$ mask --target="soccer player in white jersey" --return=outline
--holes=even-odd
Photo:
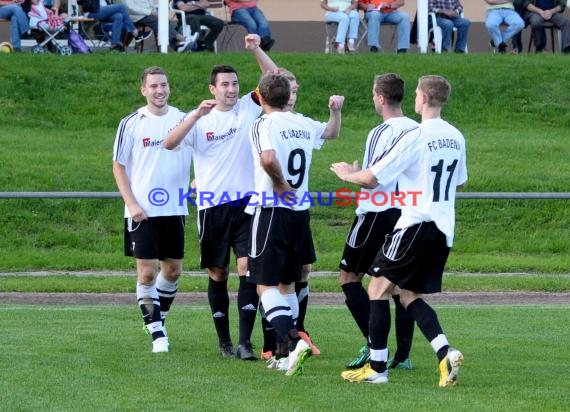
[[[255,165],[255,190],[246,211],[254,213],[251,229],[249,253],[249,282],[255,283],[268,320],[280,336],[289,353],[284,353],[287,364],[275,363],[273,367],[286,370],[287,376],[301,373],[303,363],[311,353],[311,348],[299,335],[294,323],[298,310],[298,303],[293,284],[300,279],[302,268],[301,251],[307,248],[311,240],[306,236],[309,223],[309,208],[313,202],[308,191],[308,181],[313,149],[320,146],[321,133],[313,121],[300,114],[290,112],[287,108],[291,87],[288,79],[278,74],[270,74],[263,77],[259,85],[260,98],[265,115],[254,123],[250,132]],[[336,109],[342,108],[342,98],[333,103]]]
[[[208,296],[214,323],[218,336],[221,356],[226,357],[236,356],[243,360],[257,360],[250,341],[254,325],[259,300],[254,286],[244,280],[247,270],[247,248],[251,215],[244,213],[249,193],[253,190],[253,160],[248,135],[251,125],[262,112],[257,93],[252,91],[239,98],[239,83],[236,70],[230,66],[215,66],[212,71],[209,89],[215,99],[203,101],[197,109],[188,114],[182,123],[170,132],[164,142],[165,148],[172,149],[189,145],[193,148],[194,173],[197,190],[198,224],[199,230],[202,268],[207,268],[209,277]],[[236,352],[232,342],[229,325],[229,298],[227,286],[229,271],[229,261],[232,248],[237,259],[237,269],[240,281],[238,293],[239,329],[239,344]],[[245,40],[246,47],[255,56],[266,53],[259,47],[259,35],[246,35]]]
[[[313,342],[305,328],[304,320],[307,312],[309,296],[309,277],[311,270],[311,266],[316,260],[316,256],[313,243],[311,230],[309,224],[308,229],[307,237],[311,239],[306,250],[301,251],[302,255],[303,271],[302,276],[300,281],[295,283],[295,290],[299,303],[299,311],[296,325],[300,335],[311,347],[312,351],[312,355],[320,355],[320,350]],[[282,74],[289,80],[291,88],[291,94],[286,108],[290,111],[294,112],[298,94],[299,85],[295,76],[292,72],[282,68],[278,68],[270,58],[265,54],[256,54],[255,56],[258,63],[264,72],[269,72]],[[331,139],[339,136],[341,123],[341,110],[331,109],[331,102],[336,101],[340,99],[344,100],[344,96],[331,96],[329,100],[329,106],[330,114],[327,122],[313,121],[323,139],[319,139],[320,144],[319,149],[326,139]],[[262,359],[267,360],[271,359],[275,355],[276,343],[276,336],[275,331],[267,320],[261,304],[260,309],[262,317],[263,339],[263,346],[261,352]]]
[[[141,77],[141,94],[146,98],[147,104],[121,120],[117,131],[113,152],[113,172],[118,187],[125,204],[125,255],[135,257],[137,272],[137,300],[143,315],[143,320],[153,340],[153,352],[168,352],[169,344],[164,322],[177,291],[177,282],[182,270],[184,247],[184,221],[188,211],[186,203],[178,200],[179,189],[188,189],[192,149],[188,146],[174,152],[162,148],[162,142],[167,133],[184,118],[185,113],[167,104],[170,93],[168,80],[164,70],[158,67],[146,68]]]
[[[442,108],[449,96],[451,89],[449,82],[441,76],[422,76],[416,89],[415,109],[422,117],[420,127],[403,132],[379,160],[363,171],[346,163],[333,163],[330,169],[344,180],[357,184],[370,186],[398,181],[399,191],[408,194],[401,208],[402,214],[393,231],[386,239],[368,273],[372,276],[368,291],[370,298],[370,321],[369,326],[371,362],[359,369],[342,372],[343,379],[353,382],[384,383],[388,381],[387,363],[388,357],[387,341],[390,325],[389,296],[396,285],[401,288],[401,301],[415,321],[437,355],[440,373],[439,386],[446,387],[455,385],[463,359],[461,352],[451,347],[434,310],[422,298],[422,294],[440,293],[443,270],[453,242],[455,219],[455,190],[467,182],[465,140],[461,132],[440,117]]]
[[[345,246],[339,266],[340,270],[339,282],[346,298],[345,302],[366,341],[356,358],[347,364],[347,368],[360,368],[370,360],[370,351],[368,343],[368,333],[370,305],[368,294],[362,283],[363,277],[370,267],[387,234],[391,233],[400,215],[399,203],[391,199],[398,190],[397,180],[385,185],[381,184],[374,187],[362,186],[360,192],[369,196],[360,198],[353,224],[347,236]],[[404,80],[397,74],[389,73],[376,76],[372,89],[372,97],[376,113],[383,118],[383,123],[377,126],[369,132],[366,142],[362,168],[365,169],[374,164],[393,143],[403,131],[418,126],[417,122],[403,115],[402,102],[404,95]],[[411,369],[412,365],[409,356],[413,339],[414,321],[407,313],[400,301],[399,290],[395,290],[393,297],[395,304],[395,318],[397,349],[387,368]]]

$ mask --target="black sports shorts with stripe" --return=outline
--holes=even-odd
[[[427,294],[440,292],[443,272],[450,250],[446,243],[446,236],[439,230],[434,222],[424,222],[409,227],[395,230],[387,236],[385,241],[368,272],[372,276],[378,277],[382,275],[401,288],[417,293]]]
[[[394,208],[379,212],[368,212],[362,215],[357,215],[347,236],[344,249],[339,267],[343,271],[357,274],[366,273],[369,269],[385,240],[386,236],[394,230],[394,227],[401,214],[400,209]]]
[[[125,218],[124,231],[124,250],[126,256],[132,256],[138,259],[152,259],[165,260],[166,258],[175,259],[183,259],[184,256],[185,216],[161,216],[159,217],[150,217],[140,222],[136,222],[129,218]]]
[[[280,283],[288,284],[301,280],[302,268],[307,256],[314,254],[313,242],[310,233],[310,219],[308,210],[296,211],[286,208],[276,207],[274,208],[256,208],[251,224],[251,230],[248,265],[249,272],[248,281],[268,286],[276,286]]]
[[[251,216],[244,211],[249,201],[249,197],[239,200],[218,205],[198,211],[198,224],[200,247],[200,262],[201,268],[218,267],[225,267],[229,265],[230,259],[230,251],[232,248],[236,258],[246,257],[248,253],[248,242]]]

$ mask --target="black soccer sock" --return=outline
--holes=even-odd
[[[307,311],[308,306],[309,290],[308,282],[295,282],[295,292],[297,296],[299,305],[299,312],[296,323],[296,327],[298,331],[306,331],[304,323]]]
[[[396,333],[397,349],[394,356],[394,360],[398,362],[404,362],[409,356],[412,344],[414,329],[415,326],[413,317],[408,313],[401,303],[399,295],[394,295],[393,298],[395,305],[395,327]]]
[[[137,282],[136,292],[138,304],[141,310],[143,321],[153,340],[165,336],[161,317],[159,299],[156,289],[154,285],[144,285]]]
[[[361,282],[352,282],[341,285],[346,298],[345,302],[355,321],[365,339],[368,339],[369,316],[370,312],[370,302],[368,294]]]
[[[370,348],[373,350],[381,350],[387,348],[388,340],[388,336],[390,331],[391,321],[390,305],[389,300],[370,300],[370,319],[369,323],[370,343]],[[378,372],[384,372],[386,369],[386,360],[382,361],[371,359],[371,367]]]
[[[171,306],[176,296],[177,292],[177,281],[173,281],[167,280],[164,276],[162,272],[159,272],[155,284],[157,289],[160,305],[161,318],[163,325],[168,314]]]
[[[239,343],[244,344],[250,341],[254,326],[259,302],[259,298],[256,291],[256,285],[247,281],[245,276],[239,276],[239,285],[237,301],[238,301],[239,325]]]
[[[220,344],[224,343],[231,342],[231,339],[229,327],[229,297],[227,287],[227,279],[224,281],[218,282],[210,278],[208,285],[208,298],[214,323]]]
[[[414,318],[420,330],[430,343],[439,335],[443,335],[443,331],[439,322],[436,312],[422,299],[418,298],[408,305],[407,310],[410,315]],[[449,345],[445,345],[438,349],[437,350],[437,354],[439,362],[446,356]]]
[[[267,319],[271,324],[284,342],[289,342],[289,332],[295,328],[291,314],[291,310],[285,299],[281,294],[277,288],[271,288],[264,291],[261,296],[261,300],[266,314]]]
[[[275,353],[277,345],[276,339],[277,335],[275,330],[269,321],[263,316],[261,321],[262,325],[263,333],[263,352],[272,351],[270,352]]]

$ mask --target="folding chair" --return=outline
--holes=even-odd
[[[363,41],[367,40],[368,28],[366,19],[365,15],[367,14],[364,11],[361,15],[359,30],[359,38],[356,44],[356,49],[358,50],[360,46]],[[392,23],[384,22],[380,26],[392,26],[393,30],[391,38],[391,44],[395,43],[396,34],[397,30],[397,25]]]
[[[241,25],[231,20],[231,16],[229,14],[227,6],[224,0],[209,0],[210,5],[209,8],[213,9],[213,15],[219,18],[224,21],[224,29],[220,35],[221,39],[221,46],[222,50],[227,50],[233,39],[236,33],[238,27],[241,27],[245,33],[247,33],[246,29]]]
[[[439,54],[442,52],[442,43],[443,39],[442,34],[442,29],[437,25],[436,14],[431,12],[428,17],[431,23],[431,27],[429,28],[428,35],[428,40],[433,34],[433,40],[435,52]],[[454,42],[453,37],[457,31],[457,27],[453,27],[452,40],[452,45]],[[467,44],[465,48],[465,53],[469,53],[468,52]],[[464,17],[464,13],[461,13],[460,17]]]
[[[336,35],[338,28],[338,23],[336,22],[325,22],[325,31],[326,35],[325,44],[325,52],[326,54],[330,54],[333,52]]]
[[[558,50],[561,51],[562,49],[562,35],[560,30],[551,22],[547,21],[543,22],[543,27],[546,31],[550,31],[551,49],[552,53],[556,53],[555,31],[557,32],[558,44]],[[534,37],[531,28],[531,33],[528,44],[527,53],[530,53],[533,42]]]
[[[169,3],[169,10],[174,13],[177,17],[180,25],[180,30],[183,35],[187,38],[192,35],[190,27],[186,21],[186,14],[185,12],[174,7],[174,1],[172,0]],[[200,27],[200,32],[201,32],[197,38],[201,37],[203,34],[209,30],[209,27],[202,25]],[[217,39],[214,43],[214,51],[217,55],[218,51]],[[220,7],[214,4],[218,1],[210,1],[210,8],[215,7]],[[208,9],[207,13],[213,15]]]

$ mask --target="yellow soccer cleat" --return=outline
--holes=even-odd
[[[376,371],[371,368],[369,363],[366,363],[364,366],[358,369],[353,369],[345,371],[341,373],[342,378],[347,381],[352,382],[360,383],[360,382],[377,384],[388,383],[388,374],[387,370],[381,373]]]
[[[462,353],[458,350],[453,348],[449,348],[446,356],[439,364],[440,377],[439,384],[440,387],[446,387],[453,386],[457,383],[457,379],[460,367],[462,366],[464,359]]]

